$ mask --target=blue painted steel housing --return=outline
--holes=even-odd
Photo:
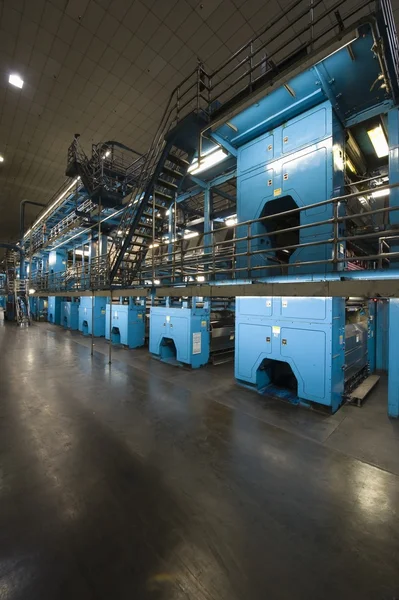
[[[193,368],[198,368],[208,363],[210,350],[210,316],[208,307],[201,308],[197,307],[192,308],[160,307],[152,307],[150,313],[150,326],[149,349],[151,353],[165,362],[176,361],[189,365]]]
[[[107,303],[106,308],[106,318],[105,337],[109,340],[111,335],[111,342],[114,344],[121,344],[127,346],[132,349],[143,346],[145,342],[145,318],[146,310],[145,303],[135,304],[133,299],[130,299],[129,304],[111,304]],[[112,308],[111,333],[110,331],[110,305]]]
[[[236,309],[235,375],[238,381],[262,390],[272,383],[271,369],[273,361],[280,361],[290,366],[297,380],[297,393],[299,399],[317,403],[330,407],[334,413],[341,404],[344,390],[344,378],[343,373],[345,353],[345,300],[341,298],[316,298],[280,297],[244,298],[237,298]]]
[[[237,207],[238,222],[247,221],[301,207],[310,206],[309,210],[297,214],[297,226],[333,218],[333,205],[311,208],[312,205],[342,193],[344,164],[343,157],[343,131],[333,113],[331,104],[327,101],[239,148],[237,175],[238,184]],[[261,267],[265,265],[275,265],[275,252],[261,252],[281,244],[276,236],[261,235],[284,227],[271,220],[254,225],[250,234],[260,236],[250,243],[251,252],[259,252],[250,258],[251,267]],[[332,259],[332,244],[295,249],[289,258],[289,263]],[[333,224],[326,224],[300,230],[298,236],[290,239],[285,245],[326,240],[333,238]],[[331,265],[313,265],[309,267],[288,267],[288,273],[324,272],[332,269]],[[278,273],[280,269],[258,269],[252,271],[252,276],[260,277]],[[238,248],[239,253],[247,252],[247,242],[241,242]],[[239,259],[240,266],[244,268],[249,263],[246,255]],[[244,226],[238,230],[239,237],[246,235],[248,229]],[[241,271],[240,278],[248,273]],[[343,257],[344,245],[340,249]]]
[[[48,322],[58,325],[62,324],[61,323],[61,298],[54,296],[48,296]]]
[[[62,324],[64,328],[74,330],[78,330],[79,312],[79,302],[65,301],[61,303],[61,314]]]
[[[79,324],[78,329],[85,335],[91,335],[92,333],[96,337],[105,337],[106,305],[107,299],[104,297],[99,297],[83,296],[80,298],[79,317]],[[94,320],[93,317],[93,307],[94,309]]]

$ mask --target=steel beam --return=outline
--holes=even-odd
[[[263,296],[334,297],[348,297],[352,296],[368,298],[399,298],[399,279],[388,279],[368,280],[302,281],[255,283],[223,284],[225,285],[208,284],[173,287],[154,287],[154,295],[158,297],[181,297],[185,296],[192,297],[230,297],[249,296],[258,297]],[[151,295],[151,288],[135,288],[121,289],[117,288],[112,290],[80,291],[37,291],[31,296],[42,296],[46,295],[75,297],[80,296],[108,296],[117,297],[121,296],[144,297]]]

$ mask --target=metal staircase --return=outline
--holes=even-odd
[[[109,141],[92,145],[92,155],[88,157],[76,137],[68,149],[66,176],[73,178],[79,176],[89,196],[93,202],[104,207],[112,207],[121,205],[125,197],[132,192],[144,162],[144,157],[134,150],[116,141]]]
[[[19,325],[30,325],[31,319],[28,292],[28,280],[17,278],[18,261],[19,261],[18,253],[13,250],[7,250],[5,256],[6,288],[9,299],[11,298],[14,305],[15,319]]]
[[[137,274],[150,246],[159,241],[162,235],[167,212],[172,206],[178,193],[181,189],[183,182],[193,158],[200,144],[200,131],[208,121],[207,109],[209,104],[209,97],[202,94],[208,90],[208,78],[200,63],[193,73],[189,76],[173,91],[168,104],[165,109],[158,129],[144,161],[140,175],[123,215],[118,229],[120,235],[115,236],[110,252],[110,283],[116,285],[130,286],[137,282]]]

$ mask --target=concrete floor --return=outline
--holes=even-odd
[[[90,340],[45,323],[24,330],[12,325],[0,326],[0,599],[77,599],[308,600],[312,599],[389,600],[399,597],[399,423],[386,418],[386,385],[383,380],[362,409],[349,406],[330,416],[294,407],[235,386],[231,364],[191,372],[159,363],[145,351],[114,350],[113,363],[109,368],[106,343],[97,340],[93,359],[90,355]]]

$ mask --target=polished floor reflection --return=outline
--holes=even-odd
[[[116,350],[109,368],[106,343],[97,340],[93,359],[88,340],[42,323],[25,330],[9,325],[0,328],[0,598],[16,600],[72,599],[253,600],[315,599],[390,600],[399,596],[399,425],[386,417],[384,380],[362,410],[347,406],[333,416],[317,414],[262,397],[235,385],[230,364],[191,372],[159,363],[144,351]]]

